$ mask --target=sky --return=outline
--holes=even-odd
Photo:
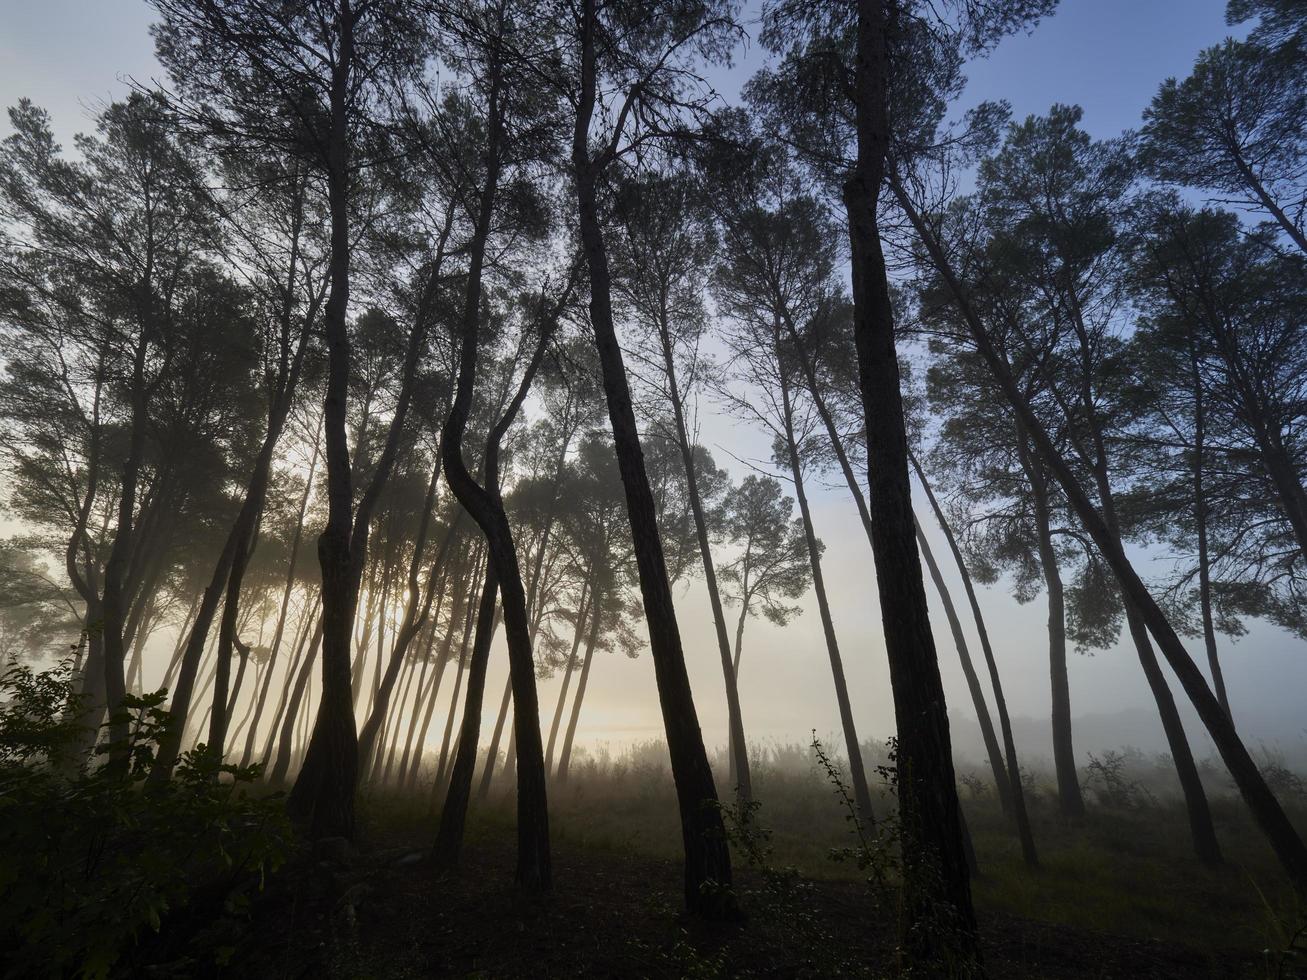
[[[1007,99],[1016,117],[1045,112],[1052,103],[1080,104],[1085,110],[1083,124],[1094,136],[1107,137],[1138,125],[1141,111],[1165,77],[1186,75],[1198,51],[1235,32],[1224,23],[1224,0],[1063,0],[1057,13],[1029,34],[1006,39],[987,60],[969,66],[969,84],[957,112],[986,99]],[[0,98],[7,107],[25,96],[51,111],[57,136],[68,146],[74,132],[89,129],[96,108],[126,92],[128,76],[144,81],[160,75],[148,33],[152,11],[140,0],[0,0]],[[832,741],[840,728],[816,605],[809,595],[804,613],[783,630],[758,619],[748,624],[739,683],[746,729],[762,744],[808,742],[811,730]],[[827,546],[824,569],[861,737],[885,738],[894,728],[870,549],[846,490],[812,486],[815,528]],[[1307,759],[1307,724],[1302,715],[1302,692],[1307,689],[1307,658],[1302,641],[1259,623],[1247,637],[1221,644],[1233,711],[1248,741]],[[1078,718],[1078,754],[1132,744],[1151,751],[1164,745],[1150,695],[1134,652],[1120,645],[1092,656],[1071,654],[1070,679],[1073,715]],[[1047,756],[1048,670],[1043,597],[1019,607],[1001,584],[982,590],[982,601],[1021,746],[1034,765]],[[600,655],[593,668],[578,741],[593,748],[606,744],[616,753],[625,743],[661,737],[661,724],[650,658]],[[699,580],[678,589],[678,609],[702,729],[710,746],[726,741],[725,697],[706,594]],[[705,403],[701,439],[738,479],[748,471],[730,457],[766,459],[768,440]],[[974,713],[934,594],[930,605],[959,754],[977,756],[972,740]],[[766,55],[755,44],[712,81],[729,100]],[[487,684],[487,712],[495,710],[508,668],[500,637]],[[1213,751],[1192,711],[1183,712],[1199,758]],[[930,532],[953,589],[962,595],[941,537]],[[542,715],[551,715],[559,681],[541,682]],[[166,640],[161,637],[152,656],[162,658]]]

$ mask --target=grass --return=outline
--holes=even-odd
[[[1083,820],[1069,821],[1058,816],[1049,775],[1029,775],[1028,798],[1042,867],[1027,869],[1008,821],[984,782],[971,778],[962,795],[982,874],[972,883],[977,912],[1073,927],[1145,940],[1155,939],[1210,953],[1278,951],[1304,921],[1305,914],[1239,799],[1211,776],[1209,794],[1227,864],[1217,869],[1202,868],[1188,849],[1188,827],[1183,808],[1159,763],[1129,752],[1121,776],[1141,790],[1132,809],[1096,805],[1092,782],[1086,791],[1090,811]],[[566,786],[550,789],[551,832],[558,846],[591,852],[674,860],[680,856],[679,824],[671,778],[656,746],[640,746],[622,756],[581,760]],[[851,830],[830,786],[805,749],[783,746],[755,751],[754,787],[761,806],[758,819],[770,832],[771,862],[778,867],[793,867],[807,880],[857,880],[858,868],[831,859],[831,851],[852,843]],[[431,834],[435,825],[425,803],[373,792],[364,809],[372,829],[390,833]],[[514,816],[510,794],[501,786],[469,821],[469,841],[497,839],[511,832]],[[892,812],[894,800],[882,788],[872,803],[880,814]],[[1291,812],[1301,827],[1307,814],[1301,799],[1288,799]]]

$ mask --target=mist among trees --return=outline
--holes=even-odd
[[[1247,665],[1230,646],[1256,622],[1293,650],[1307,641],[1307,9],[1295,0],[1228,0],[1229,39],[1194,54],[1189,75],[1159,79],[1134,129],[1105,139],[1064,103],[1022,119],[1000,100],[960,109],[968,70],[1056,15],[1057,0],[536,0],[149,0],[159,77],[135,79],[65,146],[47,109],[12,91],[0,149],[0,452],[6,537],[0,541],[0,958],[6,976],[1295,976],[1307,961],[1307,788],[1292,764],[1245,733],[1251,711],[1226,682]],[[1155,710],[1166,753],[1078,751],[1073,660],[1121,645]],[[647,661],[662,728],[654,742],[599,750],[591,733],[616,723],[590,683],[628,657]],[[828,716],[795,721],[801,745],[759,739],[758,720],[787,713],[785,683],[749,681],[766,631],[829,690]],[[1038,609],[1043,732],[1036,748],[1003,692],[1032,673],[1012,657],[1016,603]],[[834,500],[875,575],[834,584],[822,520]],[[858,664],[886,664],[893,713],[869,731]],[[942,664],[966,683],[949,698],[977,732],[951,730]],[[751,71],[737,98],[714,87],[746,55]],[[728,721],[720,745],[704,736],[704,707]]]

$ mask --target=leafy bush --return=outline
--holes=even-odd
[[[241,905],[246,887],[257,887],[266,871],[280,863],[290,836],[276,800],[252,798],[245,792],[258,770],[225,765],[203,745],[183,756],[171,781],[146,784],[159,742],[169,723],[163,692],[127,699],[118,722],[128,722],[125,743],[99,745],[98,756],[111,755],[115,764],[70,762],[81,740],[70,666],[66,663],[40,674],[25,666],[13,666],[0,676],[0,960],[6,977],[76,976],[101,979],[118,965],[147,927],[157,932],[164,916],[190,904],[217,918]]]
[[[1099,758],[1090,753],[1086,771],[1085,787],[1093,789],[1102,806],[1122,810],[1138,810],[1157,805],[1156,800],[1150,792],[1137,781],[1130,778],[1128,774],[1133,758],[1128,748],[1124,753],[1107,750]]]

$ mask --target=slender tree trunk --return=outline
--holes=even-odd
[[[353,551],[354,501],[347,428],[347,402],[350,374],[350,345],[347,326],[350,283],[350,143],[348,110],[353,74],[355,14],[350,0],[340,0],[335,12],[337,35],[329,89],[329,132],[327,136],[327,183],[330,220],[329,288],[323,326],[329,352],[324,408],[324,431],[328,508],[327,523],[317,542],[322,575],[322,694],[312,737],[297,778],[287,799],[288,814],[314,838],[338,837],[352,839],[355,831],[354,804],[358,770],[357,736],[351,689],[350,641],[358,597],[358,574],[362,556]]]
[[[294,727],[301,710],[310,681],[313,667],[322,644],[324,629],[323,619],[319,617],[308,651],[298,672],[281,727],[277,756],[269,775],[269,782],[276,787],[285,783],[289,768],[294,738]]]
[[[561,786],[567,779],[570,769],[570,762],[581,708],[586,691],[592,662],[600,633],[600,625],[602,609],[602,598],[597,592],[592,601],[592,611],[589,635],[587,639],[585,654],[560,757],[556,778],[557,783]]]
[[[313,603],[308,605],[299,618],[292,646],[292,656],[285,675],[276,707],[268,727],[263,749],[259,757],[259,763],[266,769],[272,755],[276,735],[289,700],[290,692],[303,660],[304,651],[310,636],[310,631],[319,620],[320,596],[315,596]]]
[[[583,0],[580,19],[581,65],[581,92],[573,135],[572,160],[581,238],[590,278],[590,322],[595,335],[608,411],[628,510],[640,586],[681,821],[685,860],[684,893],[688,911],[709,918],[738,916],[738,907],[730,890],[731,866],[713,775],[705,749],[690,686],[657,520],[655,504],[645,467],[628,381],[614,324],[607,254],[598,210],[597,181],[608,161],[591,158],[590,131],[596,104],[597,65],[596,56],[597,0]]]
[[[983,361],[1031,439],[1037,453],[1046,461],[1080,521],[1115,574],[1125,597],[1133,602],[1211,736],[1253,816],[1272,847],[1299,895],[1307,895],[1307,847],[1286,814],[1200,671],[1167,618],[1132,565],[1119,539],[1114,536],[1069,464],[1055,446],[994,345],[940,243],[898,180],[891,181],[894,192],[959,310]]]
[[[950,549],[962,580],[971,609],[989,674],[1004,743],[1009,791],[1011,795],[1012,810],[1025,861],[1028,866],[1037,867],[1039,861],[1027,810],[1018,757],[1009,714],[995,658],[973,584],[962,553],[955,536],[916,457],[910,452],[909,459]]]
[[[1018,433],[1018,452],[1032,490],[1038,548],[1047,597],[1050,671],[1052,702],[1051,720],[1054,758],[1060,809],[1064,817],[1083,818],[1085,806],[1077,772],[1073,743],[1068,676],[1064,588],[1057,555],[1053,545],[1048,487],[1043,476],[1029,457],[1024,434]]]
[[[555,744],[572,676],[576,666],[577,656],[589,610],[588,606],[589,576],[588,574],[577,609],[573,643],[564,670],[564,675],[551,725],[546,748],[546,772],[550,774],[553,770]]]
[[[904,865],[904,944],[910,961],[932,970],[943,963],[956,972],[967,972],[979,959],[969,877],[960,823],[947,712],[916,542],[907,461],[907,444],[890,293],[877,222],[877,207],[889,143],[888,64],[884,0],[859,0],[855,68],[857,163],[843,190],[850,234],[855,336],[866,431],[873,548],[898,735],[897,778]],[[952,920],[942,931],[938,927],[941,915]]]
[[[440,867],[451,868],[458,865],[471,790],[479,737],[486,672],[491,644],[497,628],[496,601],[498,586],[493,564],[488,564],[477,615],[477,625],[468,672],[468,685],[454,762],[433,851],[433,857]],[[450,718],[453,718],[455,705],[451,703]]]
[[[1205,485],[1205,449],[1206,415],[1203,387],[1196,354],[1191,341],[1190,350],[1191,372],[1193,386],[1194,420],[1193,475],[1194,511],[1198,558],[1199,597],[1204,643],[1215,695],[1222,708],[1232,720],[1232,715],[1218,652],[1213,610],[1208,529],[1209,510]]]
[[[729,761],[738,799],[742,802],[752,801],[751,775],[738,688],[727,630],[711,549],[710,537],[698,484],[698,478],[675,367],[675,359],[667,311],[663,309],[659,329],[665,376],[668,383],[679,448],[686,476],[686,487],[696,532],[724,678],[728,711],[728,747]]]
[[[789,385],[780,357],[779,336],[776,340],[777,365],[780,370],[783,420],[789,466],[802,521],[814,587],[837,698],[857,805],[867,820],[874,820],[874,812],[852,711],[849,692],[824,582],[820,547],[817,540],[805,487],[794,427],[793,410]]]
[[[482,285],[482,266],[493,215],[499,172],[502,129],[499,65],[497,53],[491,59],[488,105],[489,114],[485,185],[482,189],[473,240],[469,248],[470,262],[462,324],[461,352],[457,395],[442,434],[442,457],[448,486],[486,535],[489,562],[498,580],[509,655],[510,678],[515,706],[514,731],[522,763],[518,769],[516,882],[527,890],[547,892],[551,885],[548,809],[535,673],[525,590],[512,533],[499,495],[498,444],[519,409],[548,339],[544,334],[512,405],[493,431],[485,454],[485,488],[477,485],[462,460],[462,440],[470,412],[477,371]]]

